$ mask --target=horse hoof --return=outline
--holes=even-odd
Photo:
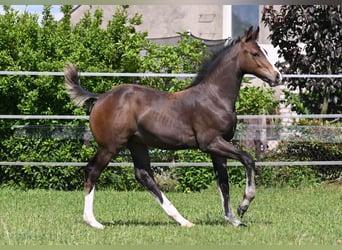
[[[239,217],[242,218],[245,213],[247,209],[241,206],[238,206],[237,211]]]
[[[104,229],[104,225],[103,225],[95,220],[96,221],[85,221],[87,225],[88,225],[93,228],[100,229]]]
[[[104,229],[105,228],[102,224],[98,223],[92,223],[87,225],[91,226],[93,228],[100,229]]]
[[[189,221],[184,225],[182,226],[187,227],[189,227],[187,228],[193,227],[196,225]]]
[[[235,227],[247,227],[246,225],[239,220],[235,218],[233,220],[229,220],[228,223],[229,223]]]

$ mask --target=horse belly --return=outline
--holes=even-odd
[[[154,133],[150,133],[145,131],[143,132],[139,131],[133,136],[133,140],[147,145],[155,148],[166,149],[171,149],[175,150],[180,149],[195,148],[196,144],[194,140],[184,140],[183,138],[177,137],[177,138],[170,136],[161,135],[161,136]]]
[[[151,111],[150,114],[138,122],[138,128],[135,134],[135,137],[145,144],[154,147],[166,149],[180,149],[191,148],[196,147],[196,141],[195,136],[192,130],[188,125],[184,124],[181,120],[165,114],[154,114]]]

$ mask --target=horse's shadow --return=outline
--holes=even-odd
[[[172,220],[168,221],[148,221],[150,222],[139,220],[124,220],[118,219],[120,220],[116,220],[108,222],[103,222],[102,224],[107,227],[124,226],[178,226],[178,224]],[[216,219],[202,219],[192,221],[195,225],[208,226],[225,226],[230,225],[223,219],[218,219],[220,218]],[[255,224],[259,224],[270,225],[274,223],[271,221],[263,221],[251,219],[244,220],[244,222],[248,226]]]
[[[151,222],[136,220],[115,220],[113,221],[107,222],[103,222],[102,224],[107,227],[124,226],[165,226],[172,225],[173,222],[161,221],[149,221]]]
[[[108,222],[110,221],[104,222],[102,222],[103,225],[108,227],[121,226],[178,226],[179,224],[174,221],[170,219],[169,221],[146,221],[135,219],[129,219],[127,220],[119,219]],[[191,221],[196,225],[209,226],[222,225],[222,226],[227,224],[228,223],[223,220],[225,219],[202,219],[204,220],[199,220]]]

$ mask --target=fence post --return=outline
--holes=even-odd
[[[261,147],[262,145],[260,135],[260,130],[256,130],[255,133],[254,141],[255,149],[256,160],[259,162],[261,161]]]

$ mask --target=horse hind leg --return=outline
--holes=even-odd
[[[150,167],[150,159],[148,153],[148,149],[146,145],[139,144],[133,143],[129,143],[128,147],[132,155],[133,160],[135,169],[135,176],[138,182],[142,184],[147,191],[149,191],[166,213],[168,216],[177,222],[182,226],[187,227],[191,227],[195,225],[184,218],[167,198],[160,189],[154,180],[153,173]]]
[[[109,151],[105,148],[99,147],[94,157],[90,160],[85,168],[85,199],[84,206],[83,219],[89,226],[100,229],[104,229],[104,226],[96,220],[93,211],[93,203],[94,199],[95,185],[101,173],[105,168],[113,157],[114,153]]]

